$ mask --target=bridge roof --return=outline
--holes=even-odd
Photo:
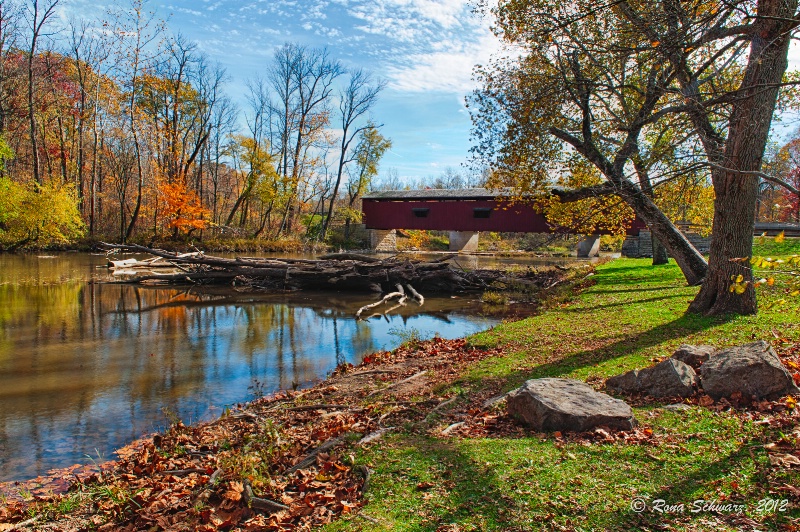
[[[382,200],[393,201],[412,200],[416,201],[425,200],[491,200],[500,197],[507,197],[512,195],[511,189],[463,188],[465,189],[434,189],[377,191],[363,195],[363,199],[372,200]]]

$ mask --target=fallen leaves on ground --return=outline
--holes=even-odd
[[[362,365],[338,367],[328,380],[308,390],[282,392],[241,406],[214,422],[189,426],[177,423],[167,431],[118,450],[119,460],[88,469],[76,466],[27,483],[5,484],[0,490],[9,495],[0,509],[0,524],[17,523],[26,519],[30,512],[38,512],[55,522],[69,514],[82,520],[78,529],[196,531],[306,530],[330,522],[339,514],[356,512],[360,507],[368,468],[355,464],[350,449],[363,437],[378,434],[402,423],[420,423],[443,399],[432,392],[434,385],[449,382],[462,372],[464,364],[499,354],[500,350],[480,350],[469,346],[465,340],[436,339],[408,344],[392,352],[380,352],[366,357]],[[59,502],[79,498],[79,507],[66,513],[53,510]]]
[[[82,524],[68,529],[197,531],[307,530],[331,521],[341,514],[359,512],[370,469],[354,462],[353,445],[370,445],[398,426],[444,438],[531,437],[530,431],[508,415],[498,395],[505,383],[485,383],[481,390],[448,397],[436,393],[460,377],[466,364],[502,354],[502,349],[480,350],[461,340],[434,340],[410,343],[390,352],[382,351],[365,357],[360,366],[342,365],[325,381],[308,390],[282,392],[241,406],[214,422],[189,426],[178,423],[165,432],[118,450],[118,461],[90,467],[74,466],[26,483],[0,486],[2,493],[16,492],[0,508],[0,524],[19,523],[37,510],[53,522],[66,517]],[[718,400],[699,394],[682,402],[762,424],[783,435],[778,441],[763,443],[774,471],[800,467],[800,410],[791,397],[768,402],[739,396]],[[561,448],[571,443],[586,446],[616,444],[649,446],[648,456],[659,462],[658,446],[679,449],[691,435],[667,434],[644,423],[629,432],[600,428],[584,433],[537,434]],[[800,363],[800,346],[786,343],[777,349],[787,366]],[[78,508],[65,513],[53,510],[59,503],[80,495]],[[796,498],[800,492],[776,478],[775,490]],[[416,489],[426,492],[434,486],[421,482]],[[655,401],[639,397],[634,401],[652,405]],[[564,460],[575,457],[565,449]]]

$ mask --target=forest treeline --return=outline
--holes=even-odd
[[[96,19],[61,18],[59,0],[0,0],[0,156],[3,170],[0,179],[0,244],[7,248],[69,240],[83,235],[119,241],[145,240],[192,235],[280,238],[288,235],[323,240],[331,224],[359,220],[358,199],[377,174],[379,161],[391,144],[371,114],[384,83],[365,70],[347,68],[327,50],[288,43],[278,48],[271,60],[247,82],[246,101],[237,105],[226,92],[227,76],[223,66],[213,63],[193,42],[179,34],[170,34],[165,23],[149,11],[144,0],[119,0]]]

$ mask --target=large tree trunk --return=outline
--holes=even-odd
[[[668,252],[676,261],[689,285],[701,284],[707,273],[708,265],[703,257],[669,219],[643,191],[625,178],[619,178],[619,184],[621,189],[618,193],[647,225],[650,229],[654,240],[658,240]]]
[[[713,231],[708,274],[700,292],[690,306],[690,311],[712,315],[734,314],[753,314],[757,312],[756,297],[752,282],[752,270],[731,259],[751,256],[758,187],[758,179],[753,173],[759,171],[776,103],[779,87],[788,64],[787,57],[791,34],[786,27],[786,21],[792,19],[798,4],[798,0],[761,0],[758,4],[758,13],[761,18],[754,24],[756,31],[752,33],[750,54],[742,85],[743,93],[733,106],[723,160],[712,171],[712,180],[715,192]],[[748,282],[746,290],[742,295],[730,291],[731,277],[740,275]]]
[[[650,228],[654,243],[657,239],[666,250],[676,261],[688,283],[692,285],[700,284],[707,272],[707,264],[705,260],[684,235],[655,204],[652,199],[640,188],[623,176],[610,171],[605,174],[610,182],[576,190],[551,189],[551,193],[557,196],[564,202],[575,201],[589,197],[611,194],[615,194],[622,198],[635,212],[638,217]]]

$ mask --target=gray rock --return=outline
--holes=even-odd
[[[627,394],[632,394],[641,393],[642,391],[641,383],[639,379],[639,370],[637,369],[611,377],[606,380],[605,386],[608,389]]]
[[[607,388],[625,393],[644,393],[652,397],[688,397],[694,393],[697,382],[697,375],[690,366],[679,360],[670,358],[654,366],[640,370],[634,370],[627,373],[609,378],[606,382]]]
[[[688,397],[694,393],[697,383],[697,375],[690,365],[676,359],[667,359],[654,366],[640,371],[639,378],[643,389],[650,397]]]
[[[706,345],[700,345],[696,346],[687,344],[683,344],[672,354],[671,358],[679,360],[687,364],[696,370],[711,357],[717,350],[714,346]]]
[[[783,365],[773,349],[767,342],[761,341],[721,350],[701,366],[701,384],[704,392],[714,398],[727,397],[738,391],[744,396],[754,396],[758,398],[775,398],[792,393],[800,393],[800,389],[795,386],[791,375]]]
[[[613,428],[627,430],[636,426],[637,422],[629,405],[622,401],[596,391],[586,384],[577,380],[555,378],[531,379],[521,387],[509,393],[507,397],[508,413],[519,418],[537,431],[584,431],[603,425]]]

